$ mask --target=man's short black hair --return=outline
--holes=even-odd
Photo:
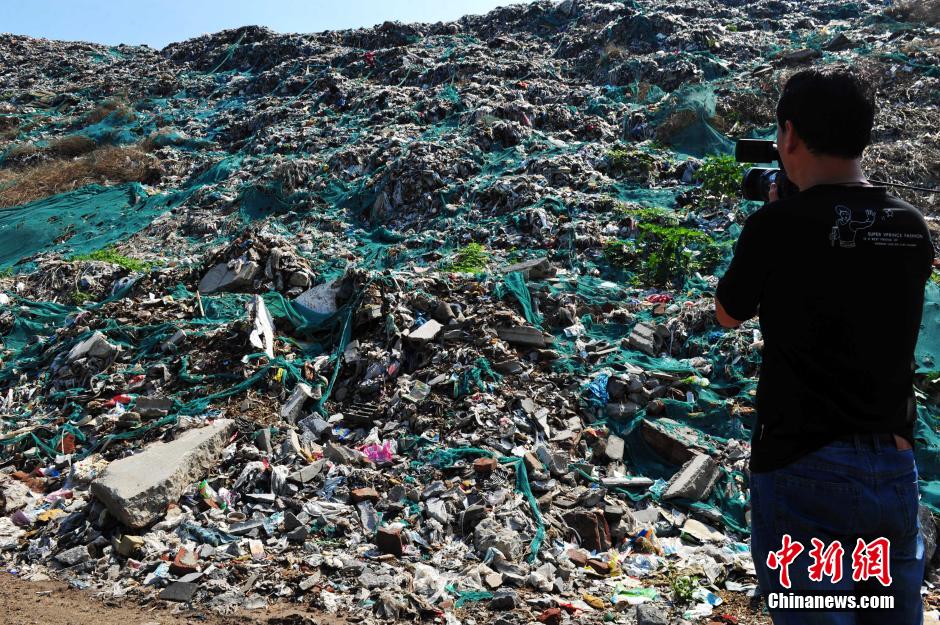
[[[870,143],[875,110],[872,86],[855,72],[842,68],[824,70],[812,69],[801,71],[791,76],[786,83],[776,109],[777,122],[782,127],[787,119],[791,121],[798,135],[806,144],[809,150],[815,154],[855,159],[861,156],[865,147]]]

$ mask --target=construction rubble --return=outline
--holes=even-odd
[[[228,614],[286,603],[367,623],[422,619],[448,623],[748,623],[761,609],[749,547],[748,458],[762,339],[756,320],[726,331],[714,320],[713,292],[752,204],[736,195],[743,166],[728,159],[735,137],[774,137],[774,105],[783,81],[796,68],[851,63],[878,84],[880,106],[873,144],[864,158],[871,177],[929,189],[940,185],[940,29],[913,3],[683,1],[611,3],[568,0],[515,5],[452,22],[291,35],[246,26],[155,49],[0,36],[0,560],[6,572],[37,581],[52,575],[98,595]],[[940,286],[931,280],[917,352],[917,450],[922,501],[920,520],[930,565],[923,585],[928,611],[940,609],[936,551],[940,488]],[[896,193],[922,208],[935,234],[940,195],[902,189]]]

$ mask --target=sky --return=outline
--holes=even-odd
[[[304,33],[372,26],[386,21],[419,22],[451,21],[467,14],[483,14],[496,7],[521,2],[519,0],[204,0],[26,0],[0,0],[0,32],[63,40],[75,40],[112,45],[123,43],[132,45],[145,44],[157,48],[203,34],[246,25],[261,25],[283,33]]]

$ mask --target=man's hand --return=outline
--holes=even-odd
[[[771,183],[768,194],[769,202],[774,202],[779,199],[778,190],[776,183]]]
[[[733,318],[726,312],[720,301],[715,297],[715,304],[716,316],[720,325],[725,328],[736,328],[744,322]]]

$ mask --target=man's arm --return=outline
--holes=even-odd
[[[737,327],[743,323],[743,321],[735,319],[728,314],[716,296],[715,301],[716,315],[719,323],[722,327],[729,328],[733,328]]]
[[[761,209],[747,219],[736,243],[734,255],[729,267],[718,283],[715,300],[716,316],[720,325],[727,328],[734,328],[757,314],[769,266],[768,260],[771,255],[765,231]]]

